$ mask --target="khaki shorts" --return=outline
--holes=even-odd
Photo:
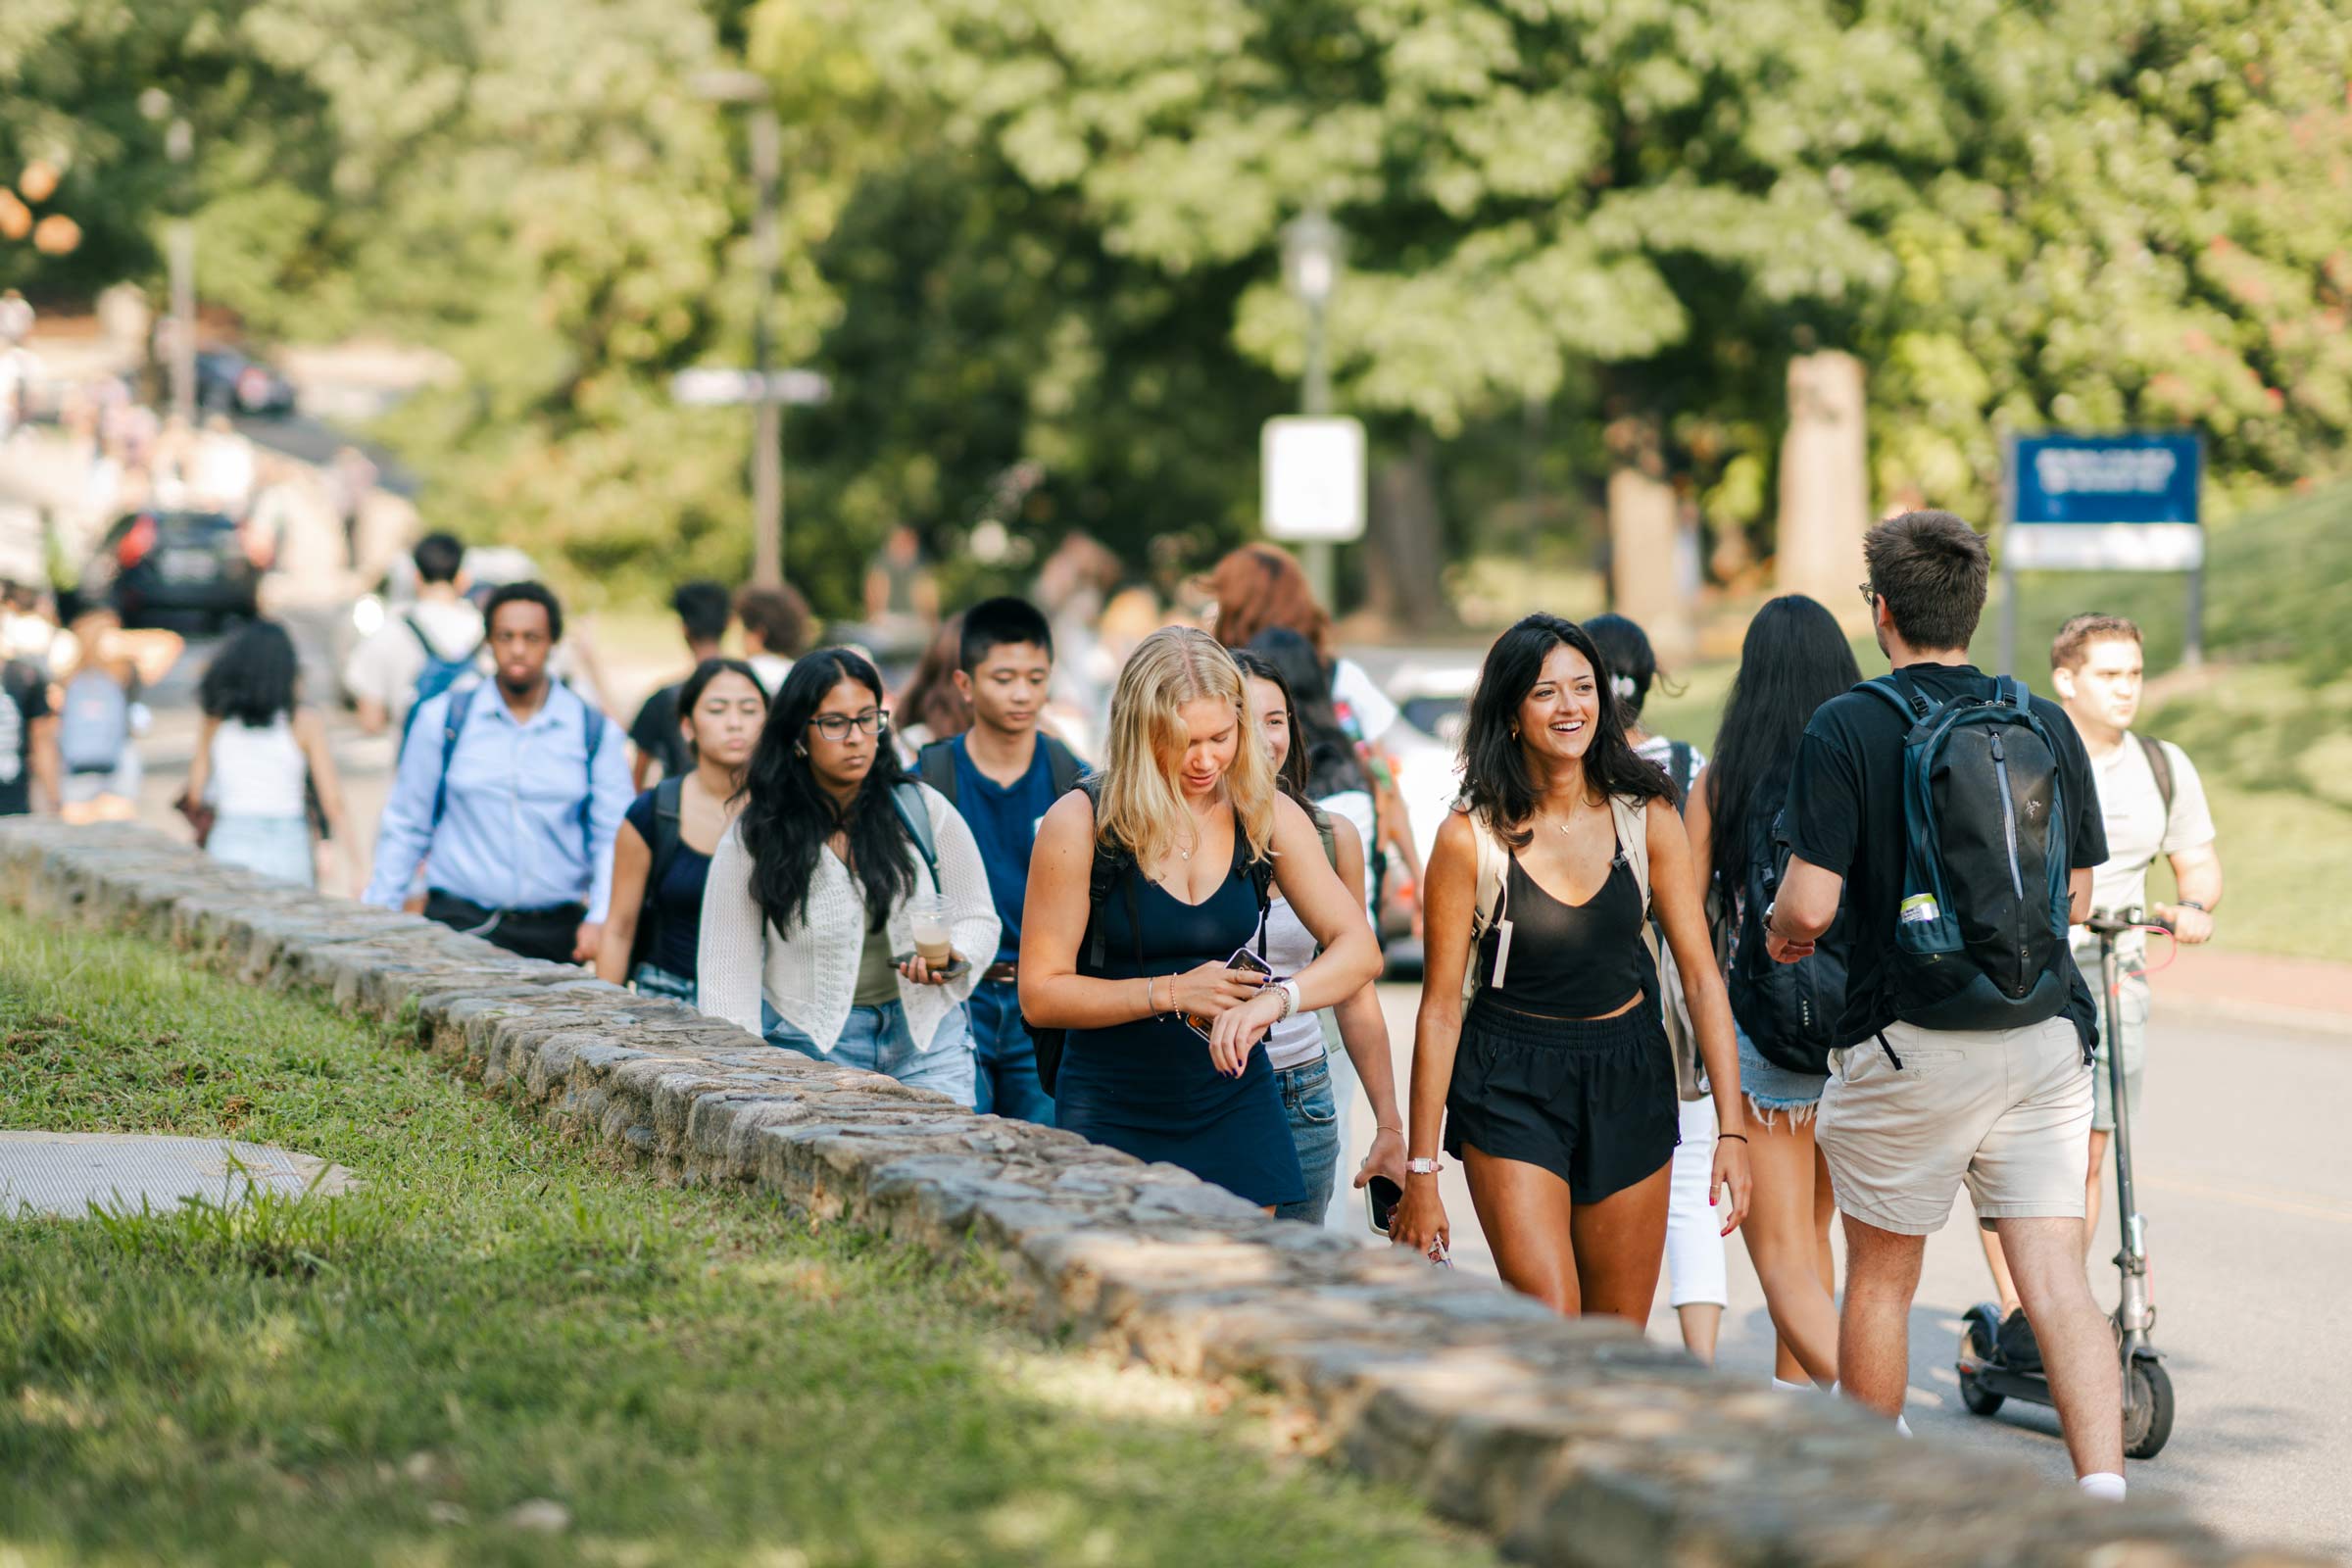
[[[1900,1068],[1875,1039],[1832,1054],[1833,1073],[1821,1101],[1817,1138],[1831,1170],[1838,1207],[1873,1227],[1899,1234],[1927,1236],[1946,1223],[1956,1189],[1965,1182],[1980,1219],[2083,1216],[2093,1092],[2075,1026],[2063,1017],[2008,1031],[1931,1031],[1896,1022],[1884,1031]]]

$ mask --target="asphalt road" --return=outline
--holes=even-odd
[[[2352,1453],[2352,1372],[2328,1336],[2330,1291],[2352,1292],[2352,1142],[2344,1134],[2352,1097],[2352,1040],[2188,1016],[2166,1006],[2159,973],[2147,1100],[2134,1131],[2159,1320],[2155,1336],[2180,1398],[2174,1437],[2159,1458],[2129,1467],[2134,1492],[2176,1497],[2216,1529],[2247,1544],[2284,1544],[2352,1559],[2352,1491],[2342,1484],[2343,1456]],[[1912,1326],[1909,1420],[1922,1443],[1965,1445],[2023,1458],[2060,1486],[2071,1474],[2052,1413],[2013,1401],[1992,1419],[1971,1416],[1959,1403],[1953,1361],[1961,1313],[1991,1293],[1966,1204],[1931,1242]],[[169,807],[183,778],[195,728],[193,675],[207,651],[201,643],[154,695],[158,722],[142,746],[147,764],[142,815],[171,832],[185,832]],[[1736,1237],[1730,1245],[1730,1296],[1718,1359],[1725,1371],[1763,1382],[1771,1373],[1772,1334],[1754,1275]],[[390,780],[392,740],[364,737],[338,716],[336,749],[356,823],[368,841]],[[1492,1272],[1492,1259],[1456,1169],[1446,1178],[1457,1267]],[[1408,1061],[1416,987],[1382,987],[1400,1074]],[[1662,1284],[1649,1331],[1661,1344],[1681,1343]],[[1357,1158],[1370,1140],[1372,1116],[1359,1096],[1348,1123]],[[2102,1261],[2091,1276],[2104,1304],[2115,1300],[2116,1271]],[[2118,1247],[2111,1200],[2096,1257],[2110,1258]],[[1353,1229],[1362,1227],[1360,1200],[1340,1206]]]

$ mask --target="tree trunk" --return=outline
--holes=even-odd
[[[1859,621],[1863,612],[1855,588],[1865,573],[1860,544],[1870,521],[1863,368],[1851,355],[1833,351],[1798,356],[1789,363],[1788,384],[1789,417],[1782,455],[1775,580],[1782,593],[1804,593],[1832,609],[1842,620]]]
[[[1444,559],[1435,473],[1435,443],[1426,430],[1415,428],[1405,452],[1382,464],[1373,485],[1363,555],[1366,610],[1399,630],[1413,632],[1439,631],[1453,623],[1452,610],[1443,590]]]
[[[1642,624],[1661,663],[1672,664],[1687,660],[1696,648],[1695,603],[1681,566],[1683,541],[1676,496],[1663,475],[1663,461],[1655,422],[1645,416],[1631,416],[1614,421],[1605,437],[1614,461],[1606,490],[1610,540],[1610,598],[1613,611]]]

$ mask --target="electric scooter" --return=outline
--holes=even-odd
[[[2151,1338],[2157,1314],[2150,1295],[2144,1218],[2136,1208],[2131,1137],[2119,1016],[2120,969],[2116,939],[2132,928],[2170,929],[2153,923],[2137,906],[2117,911],[2093,911],[2084,926],[2099,939],[2108,1051],[2108,1069],[2115,1120],[2113,1139],[2121,1249],[2115,1259],[2121,1274],[2121,1300],[2113,1317],[2123,1374],[2124,1452],[2132,1459],[2151,1459],[2167,1445],[2174,1424],[2175,1398],[2170,1379]],[[1974,1414],[1991,1417],[2011,1396],[2047,1407],[2054,1404],[2045,1372],[2005,1365],[1996,1348],[2001,1312],[1997,1303],[1982,1301],[1964,1317],[1956,1366],[1963,1403]]]

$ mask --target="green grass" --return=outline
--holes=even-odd
[[[1089,1355],[1051,1352],[1011,1329],[984,1263],[945,1267],[837,1226],[818,1231],[755,1196],[662,1190],[483,1097],[373,1028],[302,1000],[243,988],[132,939],[52,931],[0,909],[0,1126],[235,1135],[326,1155],[362,1178],[361,1193],[146,1216],[0,1222],[0,1553],[5,1562],[741,1562],[792,1565],[1471,1563],[1489,1556],[1414,1508],[1287,1449],[1271,1411]],[[569,1510],[567,1532],[535,1534],[505,1517],[535,1497]]]
[[[2208,666],[2200,672],[2179,670],[2185,640],[2185,578],[2177,574],[2034,572],[2019,576],[2019,662],[2031,685],[2048,696],[2048,643],[2072,614],[2094,610],[2131,616],[2144,628],[2152,688],[2137,728],[2185,747],[2207,787],[2228,880],[2217,946],[2352,961],[2352,486],[2337,486],[2209,528],[2206,631]],[[1690,669],[1681,697],[1652,696],[1647,715],[1659,732],[1707,744],[1714,734],[1735,666],[1718,662]],[[1998,597],[1983,618],[1972,652],[1986,669],[1999,664]],[[1864,638],[1855,652],[1865,677],[1885,670],[1884,657]],[[2170,896],[2170,871],[2160,864],[2151,875],[2151,894]]]

